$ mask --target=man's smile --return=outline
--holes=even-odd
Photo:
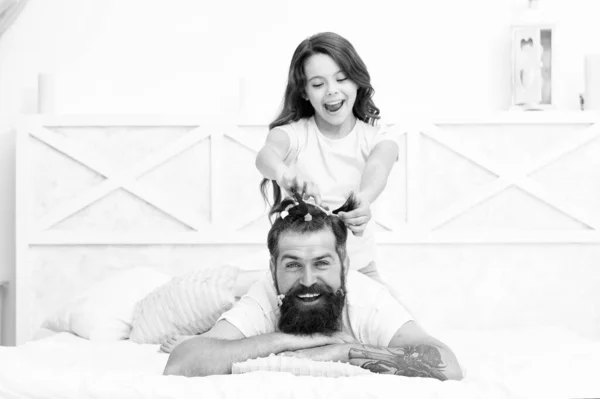
[[[308,293],[304,294],[300,294],[295,296],[303,302],[311,303],[316,301],[321,298],[321,294],[315,293]]]

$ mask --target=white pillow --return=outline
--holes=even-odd
[[[265,245],[263,248],[250,253],[245,253],[237,257],[227,261],[226,265],[232,266],[238,268],[240,271],[236,281],[235,294],[237,299],[241,298],[255,282],[261,279],[265,273],[270,273],[270,269],[269,265],[270,255]]]
[[[179,335],[191,335],[203,333],[211,328],[221,314],[232,307],[235,301],[235,285],[239,269],[232,266],[220,266],[175,277],[169,282],[151,292],[148,296],[139,302],[135,308],[130,339],[135,342],[149,344],[159,344],[169,337]]]
[[[134,310],[137,303],[155,288],[170,280],[171,276],[146,267],[138,267],[120,272],[96,284],[68,305],[45,320],[41,327],[57,332],[69,332],[90,340],[110,341],[127,339],[130,333]]]
[[[240,374],[255,371],[265,371],[288,372],[298,376],[329,377],[346,377],[372,374],[370,371],[347,363],[326,361],[315,361],[310,359],[287,356],[277,356],[272,354],[267,357],[252,359],[242,362],[232,363],[232,374]]]

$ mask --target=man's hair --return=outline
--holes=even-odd
[[[348,212],[357,208],[357,201],[352,193],[345,203],[339,208],[333,211],[329,215],[319,208],[302,200],[301,195],[294,193],[294,199],[289,198],[274,206],[271,212],[272,215],[278,215],[273,223],[271,228],[268,233],[267,244],[272,259],[276,260],[279,254],[279,241],[282,234],[289,233],[308,234],[328,229],[331,230],[335,237],[335,248],[342,264],[346,257],[346,242],[348,233],[345,224],[337,215],[340,212]],[[281,217],[283,212],[287,212],[286,217]]]

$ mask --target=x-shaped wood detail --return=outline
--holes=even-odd
[[[440,227],[447,222],[463,214],[473,207],[494,196],[511,186],[517,187],[561,212],[584,224],[594,230],[598,230],[600,226],[600,220],[582,212],[577,207],[555,193],[551,192],[528,176],[566,155],[588,144],[600,136],[600,128],[594,124],[587,127],[576,136],[561,144],[560,148],[555,148],[548,151],[539,159],[517,167],[512,167],[495,162],[468,148],[452,138],[444,129],[434,125],[428,125],[419,130],[421,134],[431,139],[457,154],[498,176],[498,178],[492,182],[475,189],[469,197],[454,203],[448,208],[423,223],[422,228],[427,231],[432,231]]]
[[[535,161],[515,166],[500,164],[467,147],[438,125],[426,125],[417,130],[406,133],[407,199],[407,224],[402,226],[399,221],[378,218],[376,222],[393,231],[420,232],[434,231],[451,220],[465,213],[475,206],[495,196],[511,186],[518,188],[594,230],[600,228],[600,220],[586,214],[558,194],[551,192],[528,176],[535,171],[588,144],[600,136],[600,128],[593,123],[577,135],[548,151]],[[137,181],[139,177],[175,157],[205,139],[210,138],[211,152],[210,190],[211,196],[211,231],[220,232],[233,228],[242,228],[255,222],[266,214],[252,215],[236,221],[236,226],[228,226],[215,220],[216,210],[220,206],[218,197],[220,177],[218,167],[223,154],[222,143],[225,136],[255,153],[260,149],[261,143],[248,137],[248,133],[236,126],[204,126],[194,128],[172,144],[132,165],[119,170],[102,158],[42,126],[34,126],[29,130],[30,135],[81,164],[105,177],[105,181],[84,191],[76,197],[62,203],[34,223],[34,231],[42,232],[116,190],[122,188],[152,205],[171,217],[196,231],[207,228],[186,205],[173,200]],[[418,194],[420,162],[418,149],[424,136],[499,177],[492,182],[474,189],[469,196],[452,204],[443,211],[425,220],[419,220],[421,202]]]
[[[167,197],[158,192],[135,180],[141,176],[173,158],[205,139],[210,138],[211,148],[211,176],[210,180],[211,206],[211,230],[223,228],[214,219],[215,210],[219,202],[215,196],[219,191],[219,169],[214,165],[219,165],[219,159],[222,155],[221,144],[224,136],[228,136],[235,141],[254,152],[258,151],[257,144],[244,137],[244,132],[235,127],[214,127],[208,126],[196,127],[182,137],[163,149],[154,153],[138,162],[122,169],[117,169],[108,162],[92,152],[85,150],[72,141],[55,134],[46,127],[36,126],[29,130],[30,135],[82,165],[106,178],[102,183],[87,189],[74,198],[65,201],[35,222],[33,231],[42,232],[116,190],[121,188],[142,199],[176,220],[197,231],[207,227],[197,218],[192,216],[193,212],[184,204]],[[239,221],[243,227],[257,219]],[[226,135],[222,133],[223,129],[229,131]]]

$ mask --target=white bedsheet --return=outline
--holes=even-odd
[[[461,382],[382,375],[373,375],[347,378],[297,377],[287,373],[259,372],[237,375],[190,378],[160,375],[169,356],[158,352],[157,345],[141,345],[126,341],[104,343],[88,341],[66,333],[62,333],[17,347],[0,347],[0,399],[25,398],[246,398],[250,397],[273,398],[373,398],[384,397],[407,398],[557,398],[600,397],[600,342],[588,340],[564,331],[551,329],[538,329],[526,331],[496,331],[490,332],[456,331],[436,336],[452,348],[466,371],[466,378]]]

